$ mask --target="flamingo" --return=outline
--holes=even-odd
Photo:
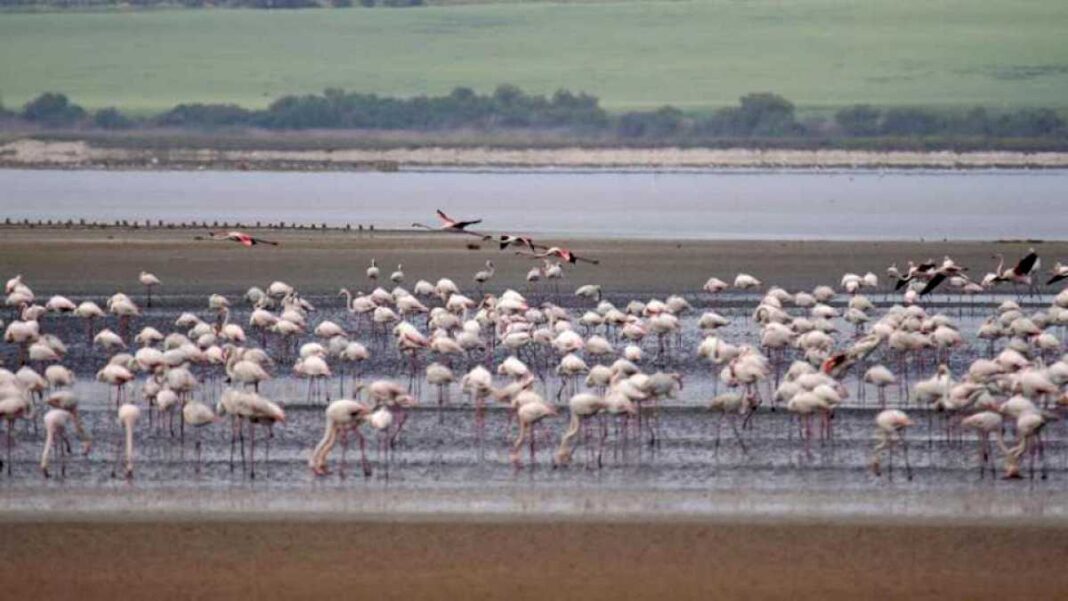
[[[602,288],[600,285],[589,284],[578,287],[575,292],[575,296],[595,301],[599,303],[602,298]]]
[[[495,237],[499,244],[499,249],[503,251],[511,246],[524,247],[533,252],[537,250],[538,245],[535,245],[533,239],[527,236],[503,234]],[[485,236],[483,240],[493,240],[494,236]]]
[[[1005,465],[1005,479],[1021,479],[1019,464],[1022,457],[1026,452],[1030,457],[1030,478],[1034,477],[1034,457],[1036,453],[1040,456],[1042,462],[1041,469],[1041,479],[1047,479],[1047,468],[1045,463],[1044,446],[1040,434],[1050,419],[1034,408],[1028,408],[1021,411],[1016,419],[1017,444],[1006,450]]]
[[[1000,254],[994,256],[1000,260],[999,265],[996,271],[998,274],[994,281],[997,282],[1011,282],[1015,285],[1022,284],[1030,287],[1034,293],[1034,283],[1032,279],[1032,274],[1039,269],[1041,264],[1040,259],[1034,248],[1029,248],[1028,254],[1019,260],[1016,265],[1008,269],[1004,269],[1004,256]]]
[[[46,302],[45,307],[47,311],[58,313],[68,313],[73,312],[78,308],[69,298],[59,295],[54,295]]]
[[[152,291],[153,287],[159,286],[161,282],[158,277],[151,273],[145,271],[141,271],[139,277],[139,282],[146,288],[146,307],[152,307]]]
[[[438,363],[432,363],[426,367],[426,380],[428,384],[438,387],[438,408],[439,424],[443,422],[443,408],[448,396],[449,385],[456,380],[453,373],[447,366]]]
[[[895,290],[901,290],[913,282],[928,281],[935,275],[938,266],[932,259],[916,265],[912,260],[907,263],[908,268],[905,275],[896,277],[896,281]]]
[[[110,363],[97,372],[97,380],[108,384],[116,388],[115,402],[117,408],[124,402],[124,388],[127,383],[134,380],[134,376],[129,369],[121,365]]]
[[[257,245],[264,244],[274,246],[279,246],[278,242],[272,241],[257,237],[251,235],[240,231],[219,231],[217,232],[209,232],[210,239],[231,241],[246,247],[251,247]]]
[[[309,467],[315,475],[322,476],[327,474],[326,459],[340,435],[342,439],[342,470],[344,466],[344,452],[347,447],[347,432],[352,431],[359,439],[361,454],[361,462],[365,476],[371,476],[371,469],[366,457],[364,438],[359,430],[359,426],[366,421],[372,410],[370,406],[362,401],[350,399],[339,399],[330,403],[325,410],[326,426],[323,438],[316,446],[309,460]]]
[[[12,461],[11,457],[14,440],[14,424],[17,419],[33,419],[33,407],[26,394],[14,386],[2,386],[0,390],[0,418],[7,422],[6,459],[8,476],[12,474]],[[0,463],[0,468],[4,467]]]
[[[756,408],[748,395],[743,395],[736,392],[728,392],[714,397],[709,403],[709,410],[720,413],[720,417],[717,422],[715,446],[717,450],[720,445],[720,430],[724,419],[728,420],[740,447],[743,452],[747,452],[745,443],[737,427],[736,420],[738,415],[746,416]]]
[[[867,384],[871,384],[877,387],[880,408],[886,408],[886,387],[894,384],[896,380],[893,374],[889,369],[882,365],[877,364],[869,368],[863,375],[863,382]],[[861,391],[865,390],[862,386]]]
[[[1007,454],[1009,450],[1005,447],[1001,434],[1003,423],[1002,415],[995,411],[986,410],[969,416],[960,421],[962,427],[976,431],[978,440],[979,468],[980,478],[984,477],[986,468],[989,464],[993,475],[993,464],[990,459],[991,454],[990,441],[990,435],[994,436],[1000,448]]]
[[[546,403],[539,395],[527,390],[524,394],[530,397],[528,401],[518,407],[516,414],[520,427],[518,435],[511,447],[510,459],[517,470],[522,467],[519,453],[524,441],[529,437],[530,460],[533,468],[535,463],[536,447],[536,425],[545,418],[556,415],[557,411],[555,407]]]
[[[481,223],[482,219],[471,220],[463,221],[454,219],[445,214],[442,210],[438,209],[436,213],[442,224],[438,227],[431,227],[417,222],[412,224],[412,227],[420,228],[430,231],[438,231],[452,233],[468,234],[481,237],[484,235],[465,229],[470,226]]]
[[[372,257],[371,259],[370,266],[366,270],[366,277],[374,283],[376,283],[380,275],[380,268],[377,266],[376,259]]]
[[[182,415],[183,423],[193,427],[197,433],[195,444],[195,471],[199,474],[201,470],[201,429],[218,421],[218,418],[210,407],[199,401],[191,400],[186,402],[182,409]]]
[[[568,401],[570,416],[569,425],[562,437],[554,458],[554,467],[568,465],[571,460],[574,447],[574,441],[583,425],[587,421],[608,408],[608,403],[603,397],[590,393],[579,393],[572,396]],[[601,467],[603,463],[603,448],[605,439],[607,435],[607,429],[603,427],[599,438],[596,452],[597,468]]]
[[[478,271],[473,277],[473,279],[478,286],[480,291],[481,291],[484,284],[494,277],[495,273],[495,266],[491,260],[486,260],[485,265],[486,269]]]
[[[384,407],[390,409],[392,426],[392,414],[395,412],[399,414],[395,428],[389,439],[390,446],[395,445],[407,418],[407,409],[417,404],[417,400],[405,388],[394,382],[387,380],[376,380],[367,388],[370,399],[376,407]]]
[[[748,290],[757,289],[762,286],[762,282],[758,279],[746,273],[738,273],[734,281],[734,287],[743,290]]]
[[[224,349],[224,355],[226,359],[227,382],[237,382],[245,386],[252,385],[257,392],[260,383],[268,380],[272,377],[260,364],[245,357],[232,348]]]
[[[1047,280],[1046,285],[1051,285],[1059,282],[1068,279],[1068,265],[1062,263],[1058,260],[1050,270],[1051,277]]]
[[[120,463],[123,467],[123,471],[125,479],[132,479],[134,472],[134,428],[140,416],[140,410],[135,404],[125,403],[118,408],[118,423],[124,428],[124,447],[117,446],[114,465],[112,471],[112,477],[115,478]]]
[[[568,248],[554,246],[552,247],[540,247],[545,249],[540,252],[525,253],[517,251],[516,254],[525,255],[531,258],[538,259],[546,259],[550,257],[556,257],[570,264],[575,264],[578,262],[582,262],[596,265],[600,264],[600,260],[581,256],[576,254]]]
[[[907,441],[904,436],[904,430],[914,424],[902,410],[888,409],[880,412],[875,418],[877,443],[874,449],[871,465],[871,469],[876,476],[880,476],[880,460],[883,449],[889,453],[889,469],[892,477],[893,463],[893,447],[897,444],[901,445],[908,480],[912,480],[912,471],[908,456],[908,450]]]
[[[140,315],[140,310],[128,296],[120,293],[109,299],[108,305],[111,313],[119,317],[119,332],[120,336],[124,341],[128,336],[130,318]]]
[[[30,344],[36,341],[40,338],[40,324],[36,321],[14,321],[9,323],[5,331],[4,338],[5,342],[11,343],[19,345],[19,364],[21,365],[25,363],[27,348]]]
[[[321,355],[314,354],[299,359],[294,366],[293,372],[300,377],[308,378],[309,382],[307,399],[310,403],[314,398],[318,398],[322,393],[321,380],[332,378],[332,373],[325,359]],[[329,390],[326,390],[326,400],[329,401]]]
[[[50,477],[49,469],[51,453],[55,450],[60,459],[61,476],[65,476],[66,456],[69,452],[70,446],[65,434],[66,430],[73,422],[73,417],[71,413],[63,409],[51,409],[45,414],[44,421],[46,432],[46,436],[40,463],[41,472],[46,479]]]

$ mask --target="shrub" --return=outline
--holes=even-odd
[[[62,127],[75,125],[86,117],[86,111],[80,106],[70,103],[67,97],[63,94],[50,92],[42,94],[25,105],[21,115],[23,119],[49,127]]]

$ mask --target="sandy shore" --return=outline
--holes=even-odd
[[[462,286],[472,286],[471,277],[490,258],[499,268],[490,290],[525,287],[525,273],[537,263],[484,242],[477,251],[466,248],[478,238],[435,234],[286,231],[256,232],[281,243],[278,247],[259,246],[247,249],[231,243],[194,239],[205,232],[190,230],[101,229],[0,227],[0,274],[22,273],[39,293],[58,291],[101,294],[121,289],[138,293],[137,274],[143,269],[156,273],[164,281],[162,293],[242,292],[252,285],[264,286],[280,278],[310,293],[333,293],[342,286],[367,287],[364,270],[374,256],[386,275],[403,262],[409,288],[418,279],[454,278]],[[550,243],[560,242],[580,253],[602,260],[598,266],[580,264],[569,270],[560,288],[567,292],[584,283],[599,283],[612,290],[642,292],[697,292],[707,278],[714,275],[728,280],[741,270],[769,282],[783,286],[811,288],[818,283],[836,283],[845,271],[884,273],[887,265],[949,254],[981,276],[994,267],[991,253],[1000,252],[1011,258],[1026,253],[1028,243],[962,242],[712,241],[614,240],[545,240]],[[1048,262],[1068,256],[1068,241],[1035,244]]]
[[[1044,526],[948,526],[803,522],[668,522],[506,520],[502,521],[209,521],[129,522],[118,517],[104,520],[4,524],[0,545],[0,580],[7,598],[68,598],[76,590],[79,598],[321,598],[610,599],[665,598],[676,599],[744,598],[849,600],[897,598],[920,599],[1061,599],[1068,579],[1055,565],[1068,549],[1068,528]]]
[[[389,170],[408,168],[578,168],[633,169],[786,168],[923,168],[948,169],[1025,168],[1068,168],[1068,153],[995,151],[953,152],[758,149],[660,148],[545,148],[519,149],[443,147],[376,149],[292,150],[222,150],[210,148],[171,148],[153,149],[94,146],[86,141],[46,141],[24,138],[0,145],[0,167],[19,168],[56,168],[189,169],[316,170],[356,169]]]

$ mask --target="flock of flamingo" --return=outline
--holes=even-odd
[[[5,282],[6,304],[16,316],[5,327],[4,342],[17,347],[18,370],[0,369],[0,416],[6,423],[6,468],[10,475],[17,422],[43,423],[45,433],[39,466],[44,477],[71,455],[70,435],[77,435],[87,456],[93,443],[79,415],[74,372],[63,365],[68,346],[55,332],[58,319],[82,318],[99,364],[95,379],[110,386],[121,442],[115,449],[111,476],[134,476],[135,431],[147,410],[149,425],[167,423],[196,432],[197,472],[200,468],[200,430],[229,422],[231,470],[237,453],[253,478],[258,428],[267,454],[273,429],[286,423],[289,399],[272,400],[260,392],[261,385],[287,371],[308,381],[306,403],[325,405],[323,437],[308,449],[308,466],[317,476],[328,474],[331,451],[342,445],[341,471],[350,440],[359,443],[362,472],[372,474],[365,443],[369,434],[388,458],[396,447],[411,409],[421,401],[423,382],[433,387],[438,407],[446,406],[455,387],[469,398],[474,433],[482,441],[486,412],[495,405],[508,410],[508,459],[520,470],[524,445],[535,465],[539,427],[566,410],[568,418],[550,463],[567,467],[580,443],[594,452],[599,467],[612,424],[617,445],[636,433],[641,445],[660,445],[660,402],[679,399],[684,375],[665,369],[691,359],[698,365],[696,378],[709,378],[714,392],[706,405],[713,415],[717,448],[721,426],[727,423],[741,452],[748,453],[745,432],[755,420],[779,410],[796,417],[799,441],[807,453],[814,437],[833,442],[835,410],[849,403],[864,408],[869,387],[875,388],[874,445],[869,466],[876,476],[897,451],[911,480],[907,432],[914,406],[929,416],[928,435],[959,441],[968,433],[976,440],[978,474],[994,473],[999,459],[1004,478],[1019,478],[1026,459],[1033,478],[1036,459],[1046,477],[1043,430],[1067,405],[1068,365],[1054,328],[1068,326],[1068,288],[1052,296],[1050,306],[1026,312],[1021,298],[998,303],[978,329],[973,361],[960,359],[967,340],[950,313],[925,310],[921,298],[943,283],[964,292],[975,286],[984,291],[1005,283],[1035,291],[1040,263],[1034,250],[1009,269],[1003,265],[976,283],[950,257],[886,271],[900,302],[875,303],[868,295],[881,291],[877,275],[845,273],[838,285],[791,292],[743,273],[729,283],[712,277],[690,298],[712,299],[700,315],[683,295],[613,305],[593,283],[577,288],[571,309],[550,301],[534,303],[519,291],[483,292],[496,275],[492,260],[472,277],[480,293],[469,298],[452,279],[418,280],[408,292],[402,265],[386,278],[373,258],[366,274],[371,293],[340,291],[348,316],[344,323],[314,319],[315,307],[291,286],[279,280],[243,295],[250,309],[246,328],[232,321],[231,298],[212,293],[204,313],[182,312],[166,334],[147,324],[134,335],[131,326],[146,315],[130,295],[115,293],[104,306],[55,295],[42,304],[21,275]],[[563,264],[594,261],[562,248],[541,246],[524,236],[487,236],[466,229],[479,221],[455,221],[439,211],[442,231],[480,236],[546,262],[528,275],[530,282],[563,271]],[[732,288],[758,298],[754,310],[729,318],[714,309],[721,295]],[[395,357],[396,379],[362,380],[360,366],[375,354]],[[236,231],[211,235],[247,246],[275,243]],[[753,338],[730,340],[725,327],[743,320],[755,330]],[[142,271],[145,307],[151,307],[160,279]],[[684,322],[701,331],[696,350],[681,348]],[[1057,263],[1045,285],[1068,279],[1068,267]],[[227,383],[217,396],[209,383],[218,379]],[[855,400],[846,383],[849,374],[856,379]],[[116,329],[96,328],[111,317]],[[340,398],[330,399],[335,377]]]

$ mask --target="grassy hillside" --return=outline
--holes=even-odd
[[[635,2],[580,4],[517,3],[420,8],[277,11],[243,10],[184,10],[84,13],[0,14],[0,97],[7,106],[19,105],[39,92],[58,89],[89,108],[110,105],[136,110],[161,110],[183,101],[230,102],[259,107],[278,95],[335,87],[397,95],[441,93],[461,84],[487,91],[500,82],[512,82],[531,92],[550,92],[560,87],[595,93],[609,109],[650,107],[668,103],[689,109],[732,104],[747,91],[776,91],[804,107],[838,106],[852,103],[1066,107],[1068,99],[1068,4],[1062,0],[855,0],[705,0],[685,2]]]

